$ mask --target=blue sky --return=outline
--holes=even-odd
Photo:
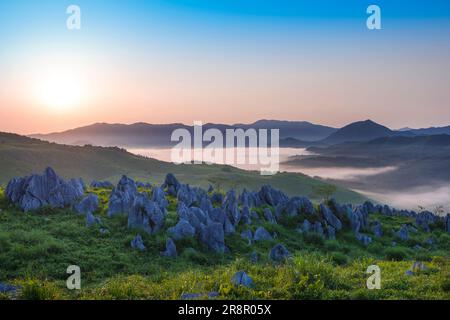
[[[337,126],[363,118],[370,118],[394,127],[450,124],[449,101],[446,92],[450,68],[450,0],[421,1],[391,0],[387,1],[333,0],[303,1],[241,0],[123,1],[79,0],[67,1],[43,0],[0,1],[0,98],[0,103],[17,106],[17,119],[29,116],[36,129],[41,131],[58,121],[63,126],[74,126],[97,121],[131,122],[135,121],[164,122],[178,121],[188,123],[193,120],[235,122],[244,122],[264,118],[307,120]],[[30,73],[43,73],[72,61],[87,79],[86,87],[95,88],[77,111],[54,114],[36,101],[20,99],[10,93],[15,92],[23,98],[34,85],[28,78]],[[79,5],[82,12],[82,30],[74,32],[66,30],[66,7],[71,4]],[[371,4],[380,5],[382,13],[382,30],[371,31],[366,28],[366,7]],[[15,121],[6,118],[0,125],[17,132]],[[30,82],[29,87],[18,90],[18,85]],[[125,106],[134,112],[119,114]],[[83,110],[93,111],[88,117]]]

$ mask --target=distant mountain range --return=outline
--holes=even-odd
[[[280,129],[280,147],[303,148],[313,146],[321,146],[338,144],[346,142],[353,142],[370,141],[378,138],[403,136],[410,137],[424,135],[450,134],[450,127],[415,129],[405,128],[398,130],[392,130],[371,120],[354,122],[339,129],[303,121],[260,120],[251,124],[237,124],[233,125],[217,124],[206,124],[202,126],[204,131],[210,128],[215,128],[224,133],[226,129],[236,129],[240,128],[246,130],[250,128],[259,129]],[[117,124],[97,123],[92,125],[50,134],[35,134],[30,137],[53,142],[71,145],[84,145],[88,144],[102,146],[116,146],[128,148],[149,147],[170,147],[176,143],[169,141],[172,133],[175,129],[183,128],[193,133],[193,127],[181,123],[161,124],[138,123],[132,124]]]
[[[188,126],[180,123],[166,124],[159,124],[137,123],[128,125],[124,124],[117,124],[98,123],[87,126],[73,129],[62,132],[47,134],[39,134],[29,135],[31,137],[53,142],[72,145],[84,145],[89,144],[103,146],[142,147],[159,147],[170,146],[174,144],[170,139],[172,132],[177,129],[183,128],[193,132],[193,126]],[[237,124],[233,125],[215,124],[203,124],[203,131],[212,128],[218,129],[225,134],[225,129],[235,129],[240,128],[246,130],[250,128],[259,129],[280,129],[280,139],[288,138],[305,140],[306,142],[321,140],[337,130],[335,128],[314,124],[304,121],[289,121],[267,120],[261,120],[251,124]]]
[[[410,132],[402,132],[394,131],[386,127],[369,120],[352,123],[336,131],[326,138],[322,140],[323,143],[328,144],[336,144],[346,142],[369,141],[377,138],[384,137],[389,137],[399,135],[407,134]]]

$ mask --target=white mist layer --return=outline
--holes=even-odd
[[[437,187],[420,187],[399,192],[393,192],[379,193],[354,190],[365,195],[381,203],[390,203],[393,207],[419,211],[421,207],[432,212],[436,212],[437,207],[441,207],[446,212],[450,212],[450,185],[444,185]]]

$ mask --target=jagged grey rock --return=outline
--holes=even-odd
[[[144,244],[143,240],[140,234],[139,234],[131,241],[130,246],[131,244],[131,248],[140,250],[141,251],[145,251],[146,249],[145,245]]]
[[[86,214],[86,226],[89,227],[96,225],[101,225],[101,219],[98,217],[96,217],[90,212]]]
[[[269,208],[265,208],[264,211],[264,216],[267,221],[274,224],[278,223],[276,221],[276,220],[273,215],[271,210]]]
[[[342,229],[342,224],[341,222],[332,212],[325,204],[320,204],[320,212],[321,212],[324,219],[327,223],[333,227],[338,231]]]
[[[372,238],[370,236],[357,232],[355,235],[357,240],[361,242],[363,245],[367,246],[372,242]]]
[[[241,238],[245,239],[247,240],[249,244],[251,244],[253,239],[253,235],[251,230],[248,229],[244,231],[241,234]]]
[[[270,185],[266,185],[261,188],[261,189],[258,194],[261,201],[265,204],[272,206],[276,206],[281,203],[287,203],[289,199],[287,195],[285,195],[282,191],[274,189]]]
[[[269,257],[272,261],[279,262],[281,262],[285,260],[290,256],[290,252],[281,244],[277,244],[270,250]]]
[[[376,208],[372,202],[368,201],[364,202],[363,206],[367,212],[368,214],[372,214],[376,212]]]
[[[212,203],[210,199],[206,196],[202,198],[200,204],[200,209],[207,214],[209,214],[214,208]]]
[[[254,240],[257,241],[268,241],[273,239],[273,238],[270,234],[264,227],[261,226],[257,228],[254,234]]]
[[[243,286],[249,288],[250,288],[254,287],[254,283],[252,279],[246,272],[242,271],[237,271],[233,276],[231,280],[232,284],[233,284],[236,286]]]
[[[300,213],[304,213],[310,215],[314,214],[314,208],[312,203],[308,198],[304,197],[292,197],[286,204],[284,207],[284,212],[289,216],[294,216]]]
[[[375,221],[375,223],[373,227],[372,228],[373,233],[375,237],[380,238],[383,236],[382,224],[378,221]]]
[[[301,231],[306,233],[311,231],[312,227],[312,224],[306,219],[305,219],[300,229]]]
[[[329,225],[327,227],[327,238],[330,239],[336,239],[336,230],[333,226]]]
[[[226,248],[225,245],[225,239],[223,227],[220,223],[209,221],[207,225],[202,227],[200,235],[200,240],[205,244],[211,249],[215,251],[220,253],[224,253]]]
[[[241,212],[241,219],[242,223],[249,225],[252,224],[251,214],[249,208],[247,206],[243,206]]]
[[[14,294],[18,289],[18,287],[8,284],[0,283],[0,293],[5,294]]]
[[[84,190],[80,180],[73,179],[67,182],[58,176],[52,168],[48,167],[42,175],[33,175],[22,178],[14,178],[9,182],[5,191],[8,200],[17,205],[24,211],[36,210],[46,206],[54,208],[62,208],[73,205],[84,195]]]
[[[214,203],[222,204],[223,200],[223,195],[220,193],[216,192],[212,194],[210,198],[211,202]]]
[[[136,184],[133,180],[124,175],[120,180],[117,186],[113,190],[110,196],[109,201],[107,213],[108,217],[111,217],[120,214],[128,214],[131,212],[135,198],[138,193]]]
[[[97,195],[95,194],[90,194],[87,196],[77,204],[74,205],[74,209],[78,214],[82,214],[86,215],[90,213],[91,214],[92,214],[98,209],[99,205],[99,200]]]
[[[400,229],[396,234],[399,239],[405,241],[409,239],[409,236],[408,229],[407,225],[403,224]]]
[[[151,201],[146,193],[139,193],[134,197],[134,201],[130,211],[128,215],[128,228],[133,229],[141,229],[150,234],[154,233],[160,230],[164,224],[165,215],[164,214],[159,207],[157,203]]]
[[[223,209],[225,213],[228,217],[231,223],[235,226],[237,226],[240,220],[241,216],[238,206],[238,202],[237,200],[235,191],[233,189],[229,191],[228,191],[223,201],[222,209]]]
[[[158,204],[159,208],[166,214],[167,213],[168,201],[166,198],[165,193],[163,189],[158,187],[154,187],[152,191],[152,201]]]
[[[172,173],[168,173],[166,176],[164,183],[162,187],[164,189],[168,188],[167,189],[168,194],[172,196],[177,196],[178,191],[181,185],[174,175]]]
[[[430,232],[431,230],[429,225],[434,223],[438,221],[438,217],[432,213],[428,211],[423,211],[418,214],[417,215],[415,221],[416,225],[421,229],[426,232]]]
[[[421,273],[419,272],[425,271],[428,269],[425,264],[421,261],[415,261],[410,269],[406,271],[406,275],[411,276],[412,276],[416,273]]]
[[[322,224],[318,221],[316,221],[312,226],[311,231],[318,234],[322,236],[324,235],[324,232]]]
[[[177,224],[173,227],[172,227],[167,230],[168,234],[174,238],[176,240],[183,239],[181,238],[191,237],[195,236],[195,229],[188,221],[184,219],[180,219]]]
[[[166,242],[166,250],[160,254],[163,256],[171,258],[175,258],[178,256],[176,246],[174,242],[171,238],[168,238]]]
[[[354,212],[349,213],[349,217],[351,225],[352,230],[356,233],[365,230],[369,227],[369,220],[367,211],[365,211],[363,207],[359,206],[352,211]]]
[[[107,181],[101,181],[93,180],[90,185],[91,188],[96,188],[113,189],[114,187],[114,186],[111,182]]]
[[[259,260],[259,254],[255,251],[253,251],[251,255],[250,260],[253,263],[257,263]]]

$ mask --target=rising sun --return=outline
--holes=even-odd
[[[84,97],[84,91],[82,78],[75,72],[67,70],[58,70],[54,71],[48,71],[40,75],[37,85],[37,98],[41,104],[55,112],[64,112],[79,107]]]

